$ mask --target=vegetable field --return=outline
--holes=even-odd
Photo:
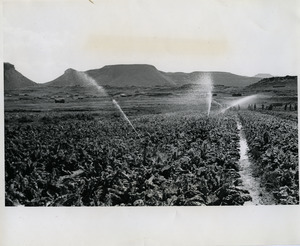
[[[11,113],[5,116],[7,120],[5,127],[5,206],[23,205],[28,206],[191,206],[214,205],[241,205],[252,199],[248,191],[244,189],[241,183],[239,171],[239,131],[237,127],[237,118],[240,117],[250,149],[249,154],[253,160],[258,175],[262,177],[263,183],[270,191],[278,204],[299,204],[298,169],[298,144],[297,123],[273,116],[247,111],[242,111],[208,116],[192,112],[137,116],[130,118],[140,136],[138,136],[120,116],[103,117],[89,113],[57,115],[52,114],[42,115],[33,118]]]
[[[270,192],[272,192],[278,204],[299,204],[299,186],[298,153],[298,128],[297,121],[293,122],[274,116],[252,112],[241,112],[240,116],[249,146],[250,152],[256,168],[256,174],[260,176],[263,183]]]

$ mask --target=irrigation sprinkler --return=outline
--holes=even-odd
[[[78,78],[79,78],[87,83],[87,84],[92,86],[95,87],[96,90],[97,88],[97,92],[104,96],[108,96],[108,94],[105,89],[101,86],[91,77],[84,72],[77,72],[77,74]],[[116,107],[123,117],[129,124],[134,131],[141,140],[141,137],[133,125],[124,112],[120,106],[117,101],[110,96],[111,99],[114,106]]]
[[[119,111],[123,117],[129,124],[134,131],[141,140],[142,140],[141,137],[131,122],[122,109],[116,100],[112,98],[112,102],[114,105]]]
[[[241,98],[242,99],[235,100],[232,102],[231,102],[229,106],[221,110],[221,113],[225,113],[225,111],[227,111],[229,109],[238,105],[240,105],[254,99],[257,99],[255,98],[259,95],[255,94],[257,95],[252,95]]]

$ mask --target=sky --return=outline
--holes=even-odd
[[[81,71],[100,68],[106,65],[117,64],[150,64],[156,66],[159,70],[168,72],[217,71],[225,71],[248,76],[253,76],[259,73],[268,73],[275,76],[296,75],[299,70],[300,18],[300,1],[293,0],[188,0],[93,0],[94,4],[87,0],[3,0],[3,53],[4,61],[14,64],[17,70],[30,79],[39,83],[48,82],[63,74],[66,69],[71,68]]]

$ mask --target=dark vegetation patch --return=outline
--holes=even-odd
[[[176,205],[181,206],[216,205],[241,205],[250,198],[248,192],[235,185],[239,177],[238,170],[239,153],[238,148],[238,133],[235,118],[230,115],[208,118],[203,115],[174,114],[143,116],[135,119],[133,123],[141,134],[141,139],[136,135],[126,123],[119,118],[107,120],[94,119],[79,114],[58,122],[53,122],[47,118],[43,118],[47,123],[39,121],[35,124],[6,124],[5,129],[5,176],[6,206],[12,206],[20,204],[28,206],[98,206],[155,206]]]
[[[249,151],[254,161],[255,165],[256,174],[261,177],[262,183],[270,193],[272,193],[278,204],[299,204],[299,181],[298,158],[298,129],[297,122],[293,122],[276,117],[271,115],[263,114],[256,112],[241,112],[240,115],[241,120],[249,147]]]

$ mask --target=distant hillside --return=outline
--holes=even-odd
[[[178,85],[179,86],[187,84],[196,84],[200,83],[200,79],[203,74],[204,76],[204,73],[200,72],[185,73],[183,72],[173,72],[175,73],[169,72],[164,72],[160,71],[161,74],[165,77],[172,80],[174,84]]]
[[[14,65],[13,65],[9,63],[4,63],[4,90],[12,90],[23,89],[29,87],[36,86],[37,84],[24,76],[15,69]]]
[[[185,84],[200,84],[204,82],[200,79],[205,75],[210,74],[214,85],[220,85],[242,87],[247,86],[260,80],[259,78],[242,76],[224,72],[194,72],[190,73],[176,72],[173,73],[169,72],[164,72],[157,70],[154,66],[150,65],[112,65],[110,66],[106,66],[100,69],[91,70],[87,71],[87,74],[94,78],[99,84],[104,85],[108,85],[117,87],[136,86],[150,87],[155,86],[181,86]]]
[[[260,78],[242,76],[233,74],[232,73],[222,72],[202,72],[182,73],[178,72],[176,73],[163,73],[167,76],[168,76],[178,85],[190,84],[190,83],[194,84],[198,84],[202,82],[201,79],[205,75],[206,75],[210,74],[213,85],[220,85],[238,87],[242,87],[247,86],[260,80],[258,79]]]
[[[255,77],[251,77],[236,75],[231,73],[223,72],[214,72],[212,73],[214,84],[217,85],[221,85],[239,87],[244,87],[250,85],[259,81],[260,79]]]
[[[256,75],[253,77],[263,78],[267,78],[274,77],[270,74],[260,73]]]
[[[57,87],[62,87],[81,86],[87,86],[89,85],[88,82],[84,76],[83,77],[84,73],[82,72],[80,72],[73,69],[67,69],[64,73],[64,74],[54,80],[44,84],[44,85],[48,86]]]
[[[263,91],[268,90],[278,91],[287,90],[295,90],[296,93],[297,91],[297,76],[287,76],[283,77],[275,77],[267,78],[263,79],[258,82],[248,86],[244,89],[251,90]]]
[[[90,70],[86,72],[89,76],[93,77],[100,85],[107,85],[115,87],[119,87],[138,86],[142,87],[165,86],[173,86],[177,84],[173,80],[156,69],[154,66],[150,65],[138,64],[138,65],[135,64],[131,65],[114,65],[106,66],[100,69]]]
[[[40,86],[63,87],[86,86],[91,84],[91,78],[93,78],[95,83],[103,86],[120,87],[149,87],[176,87],[191,84],[199,84],[203,85],[207,83],[207,79],[211,78],[213,85],[220,85],[243,88],[259,81],[261,79],[257,77],[247,77],[225,72],[202,72],[198,71],[190,73],[176,72],[165,72],[157,70],[154,66],[142,64],[134,64],[130,65],[111,65],[98,69],[89,70],[85,72],[80,72],[73,69],[68,69],[60,76],[52,81],[51,81]],[[13,65],[7,63],[5,70],[5,88],[20,88],[37,84],[29,80],[16,71]]]

